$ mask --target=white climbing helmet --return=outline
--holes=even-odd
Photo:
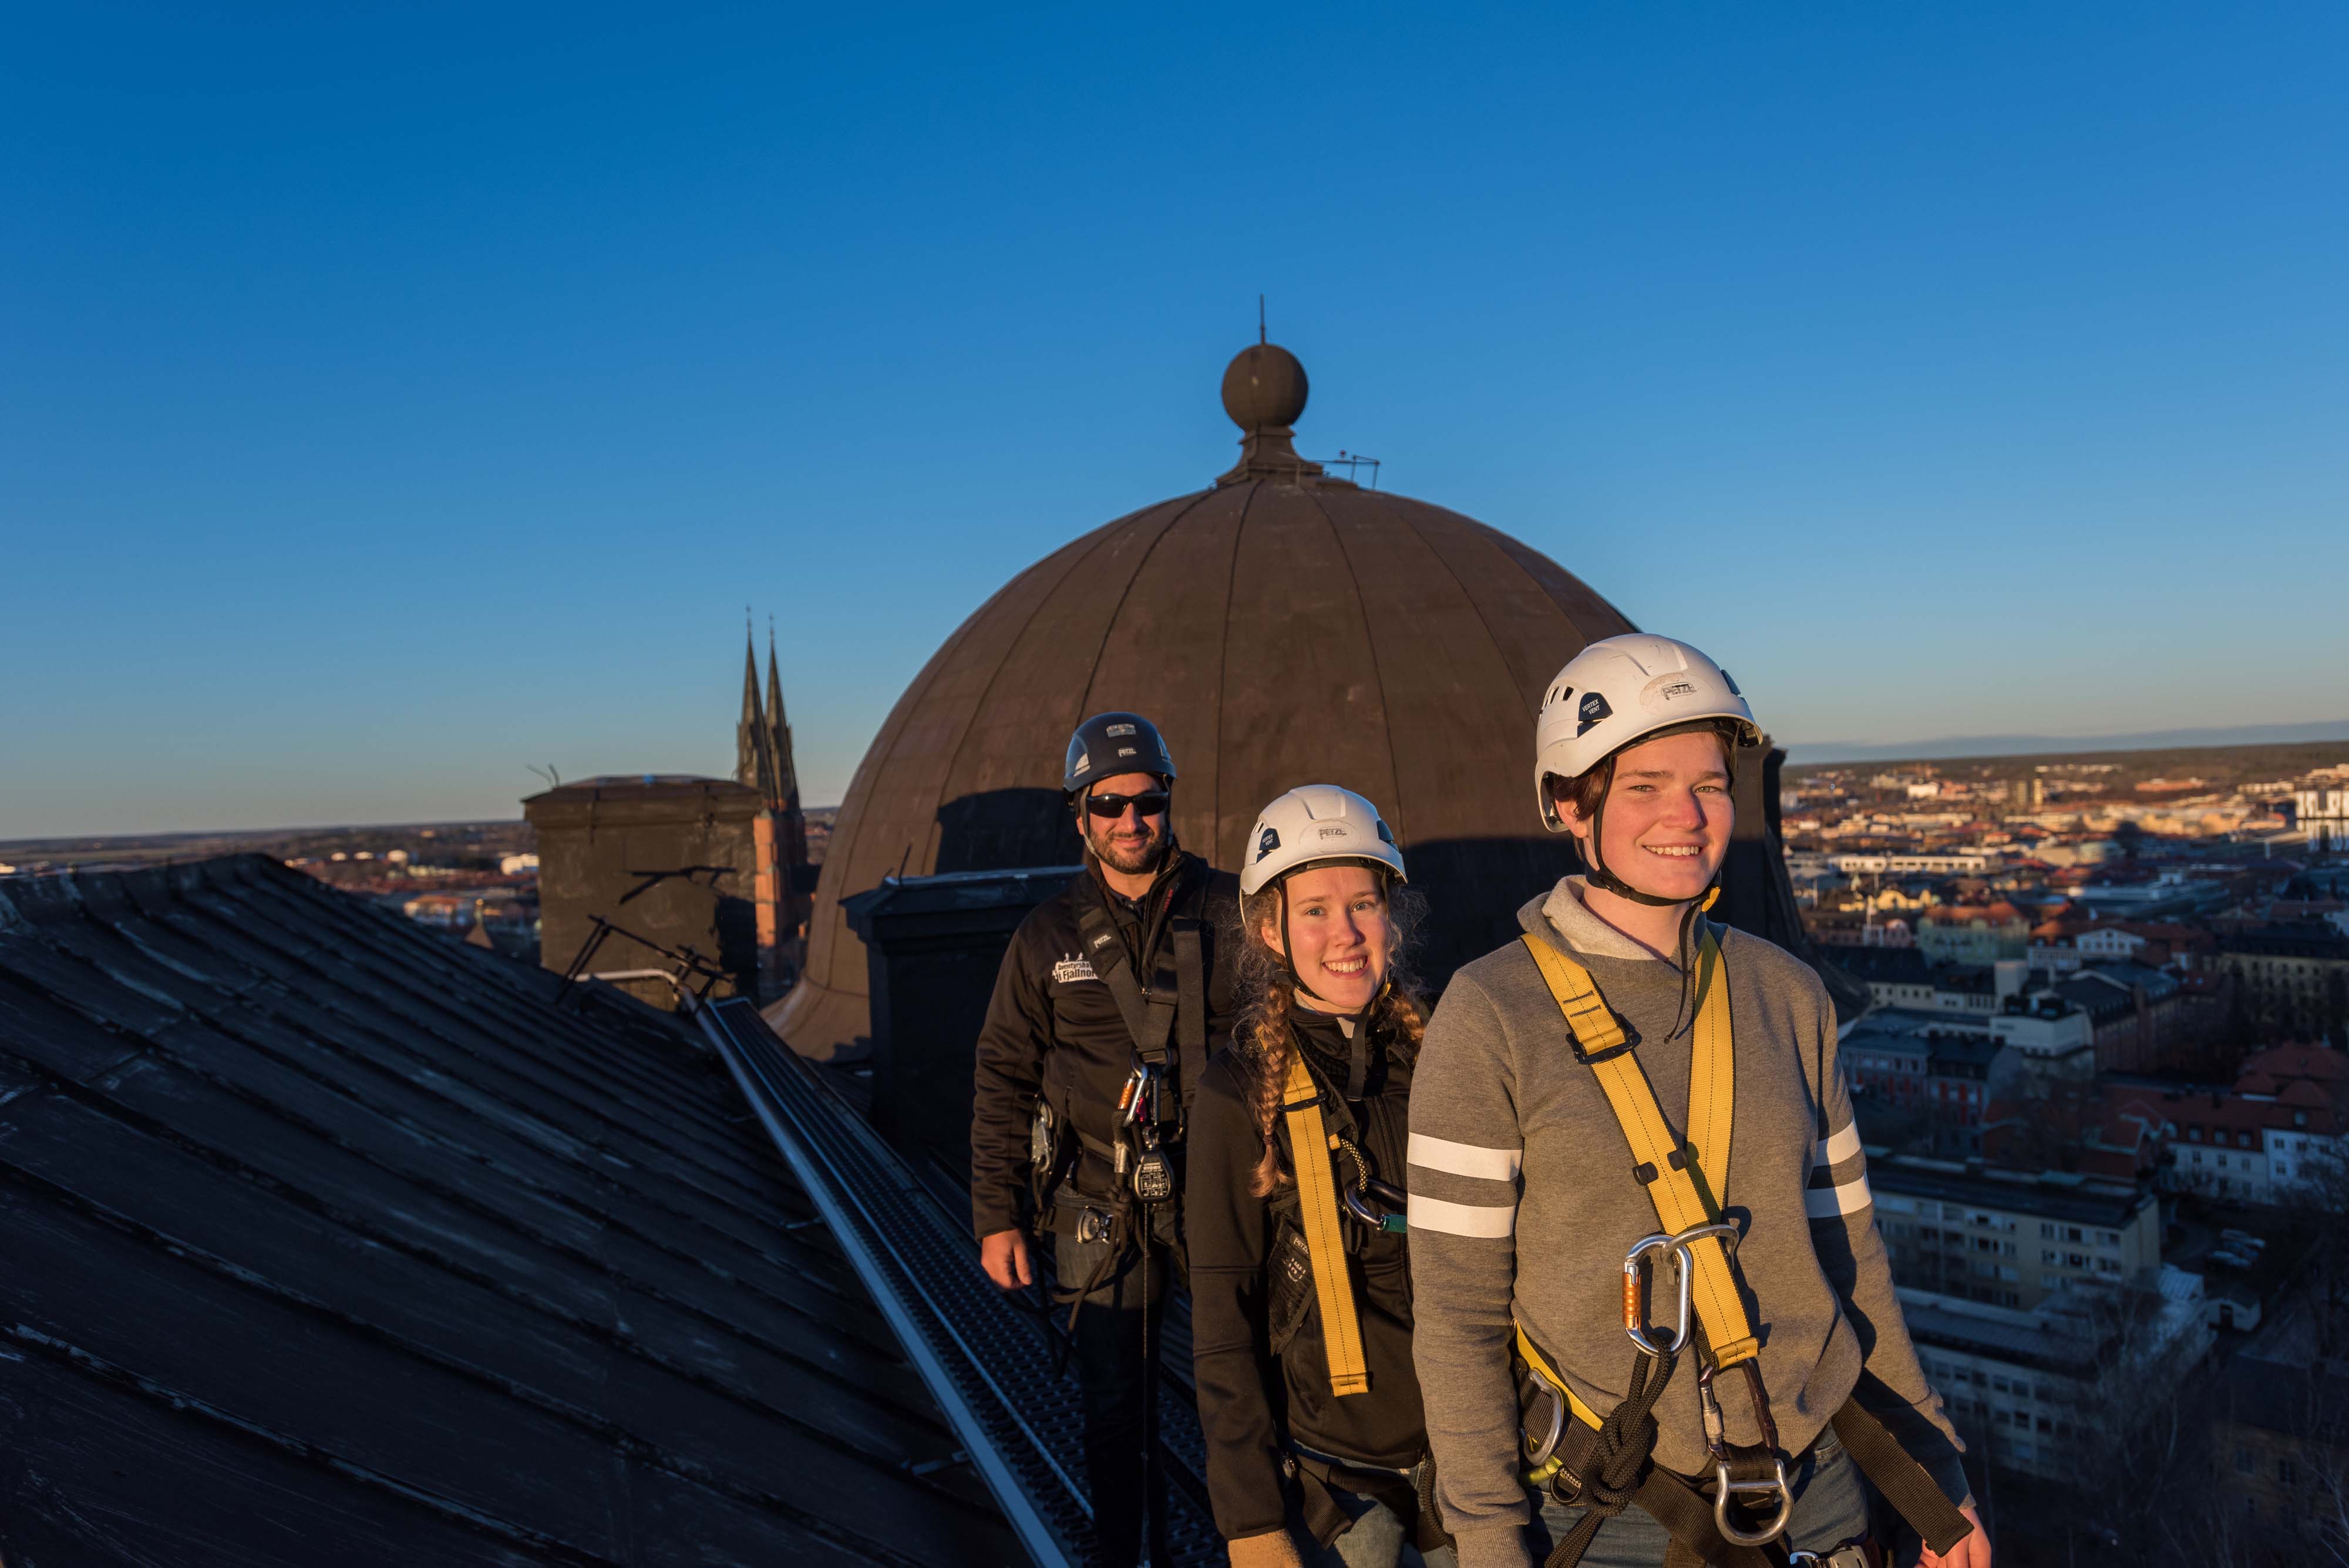
[[[1568,832],[1546,784],[1548,775],[1575,778],[1622,748],[1660,731],[1702,720],[1728,720],[1737,727],[1739,745],[1757,745],[1762,735],[1737,685],[1713,660],[1692,645],[1661,636],[1630,632],[1590,643],[1556,675],[1544,698],[1537,723],[1535,774],[1538,807],[1544,826],[1551,832]]]
[[[1407,881],[1403,858],[1392,834],[1375,805],[1364,796],[1331,784],[1309,784],[1288,791],[1262,809],[1247,841],[1239,886],[1243,898],[1252,898],[1293,871],[1319,863],[1357,861],[1381,867],[1397,882]]]

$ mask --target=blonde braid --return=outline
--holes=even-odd
[[[1295,1044],[1291,1033],[1289,1015],[1294,1003],[1293,989],[1283,980],[1269,983],[1244,1019],[1249,1068],[1253,1075],[1252,1109],[1265,1147],[1248,1182],[1252,1197],[1269,1198],[1294,1179],[1284,1168],[1275,1131]]]

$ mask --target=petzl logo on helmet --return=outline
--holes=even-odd
[[[1578,737],[1595,725],[1611,716],[1611,707],[1603,694],[1594,691],[1584,694],[1578,710],[1579,722],[1576,732]]]
[[[1114,723],[1107,726],[1105,730],[1106,736],[1111,737],[1132,736],[1137,732],[1135,725],[1129,723]]]
[[[1138,755],[1138,749],[1131,746],[1124,746],[1118,749],[1117,755],[1122,758]]]
[[[1277,829],[1268,825],[1262,830],[1258,842],[1257,859],[1261,860],[1279,848],[1280,841]]]
[[[1640,701],[1643,706],[1653,708],[1698,695],[1698,689],[1694,683],[1678,672],[1670,672],[1654,678],[1640,692]]]
[[[1349,829],[1341,826],[1325,826],[1317,829],[1319,839],[1342,838],[1349,837],[1350,834]]]

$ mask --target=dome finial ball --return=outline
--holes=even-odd
[[[1232,359],[1223,378],[1221,392],[1226,412],[1244,432],[1292,426],[1306,407],[1309,387],[1306,372],[1297,358],[1280,346],[1261,343],[1247,347]]]

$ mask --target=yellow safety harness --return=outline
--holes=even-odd
[[[1690,1333],[1691,1308],[1702,1333],[1699,1392],[1719,1488],[1710,1508],[1685,1483],[1650,1469],[1641,1480],[1618,1463],[1611,1484],[1595,1475],[1609,1447],[1607,1423],[1575,1395],[1517,1324],[1516,1352],[1595,1439],[1551,1434],[1528,1480],[1547,1486],[1565,1470],[1589,1504],[1610,1490],[1619,1499],[1605,1512],[1633,1500],[1668,1527],[1672,1563],[1773,1563],[1785,1560],[1778,1544],[1792,1502],[1759,1370],[1758,1344],[1738,1285],[1731,1247],[1735,1227],[1723,1222],[1734,1106],[1734,1053],[1728,986],[1719,943],[1710,925],[1702,925],[1696,953],[1698,993],[1685,1141],[1675,1137],[1626,1035],[1585,967],[1530,932],[1523,940],[1573,1033],[1578,1059],[1592,1068],[1634,1157],[1634,1176],[1644,1185],[1665,1231],[1634,1245],[1624,1264],[1624,1318],[1627,1333],[1640,1350],[1630,1397],[1647,1413]],[[1947,1552],[1971,1527],[1878,1420],[1853,1398],[1832,1422],[1862,1469],[1936,1551]],[[1682,1304],[1677,1333],[1666,1345],[1651,1340],[1640,1298],[1642,1260],[1651,1254],[1678,1262]],[[1743,1367],[1764,1441],[1757,1449],[1727,1446],[1711,1383],[1716,1372]],[[1757,1532],[1733,1524],[1727,1508],[1733,1493],[1774,1492],[1781,1502],[1775,1521]],[[1587,1519],[1558,1554],[1577,1562],[1595,1532],[1600,1509]]]
[[[1674,1236],[1719,1223],[1728,1172],[1734,1096],[1734,1052],[1728,999],[1717,939],[1706,925],[1698,950],[1698,992],[1685,1144],[1674,1135],[1622,1029],[1584,967],[1530,932],[1522,938],[1575,1035],[1581,1061],[1591,1066],[1634,1154],[1636,1170],[1667,1233]],[[1759,1346],[1736,1284],[1725,1234],[1716,1232],[1693,1238],[1684,1249],[1694,1268],[1693,1300],[1716,1369],[1726,1370],[1756,1356]],[[1626,1324],[1638,1322],[1638,1273],[1626,1268]]]
[[[1318,1089],[1299,1053],[1292,1048],[1282,1105],[1299,1189],[1300,1214],[1322,1324],[1331,1392],[1340,1397],[1366,1393],[1370,1386],[1358,1316],[1346,1262],[1331,1153],[1339,1140],[1326,1129]]]

